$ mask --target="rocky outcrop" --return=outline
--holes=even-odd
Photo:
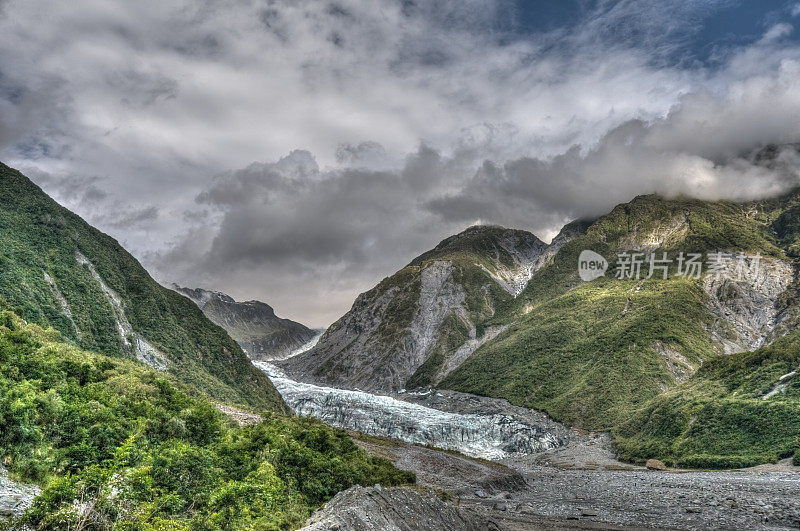
[[[530,238],[527,233],[519,231],[508,231],[498,238],[497,246],[506,252],[511,261],[504,261],[500,259],[499,251],[496,256],[491,268],[479,264],[489,275],[496,282],[505,290],[516,298],[524,289],[536,270],[542,265],[541,258],[549,247],[536,237]]]
[[[234,298],[221,292],[205,290],[200,288],[184,288],[172,283],[170,288],[187,297],[195,303],[211,321],[225,329],[251,359],[262,361],[284,359],[295,355],[311,341],[320,336],[322,332],[314,330],[294,321],[276,316],[272,307],[260,301],[237,302]]]
[[[709,298],[708,305],[716,319],[711,326],[712,337],[726,354],[749,351],[759,348],[777,338],[775,331],[781,319],[782,308],[778,300],[793,280],[794,272],[790,263],[782,260],[762,257],[757,261],[750,258],[744,260],[741,274],[736,272],[737,263],[732,264],[728,275],[706,275],[703,280],[703,287]]]
[[[412,531],[424,529],[430,531],[482,531],[500,529],[496,523],[471,511],[460,509],[451,503],[443,501],[434,491],[407,487],[384,488],[378,485],[371,487],[355,486],[334,496],[323,508],[314,513],[302,529],[309,531],[345,530],[352,531]]]
[[[18,483],[9,479],[7,472],[4,467],[0,466],[0,521],[4,517],[19,517],[32,504],[35,497],[39,494],[40,490],[37,486]]]

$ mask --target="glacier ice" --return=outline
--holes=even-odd
[[[469,456],[497,460],[513,456],[540,452],[563,445],[563,440],[541,426],[525,423],[504,414],[467,414],[447,412],[403,401],[395,398],[358,391],[340,389],[299,382],[289,379],[280,369],[269,363],[254,361],[253,364],[267,374],[285,401],[297,415],[315,417],[329,425],[361,432],[369,435],[382,436],[459,452]]]

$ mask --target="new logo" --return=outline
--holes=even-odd
[[[594,280],[603,276],[607,270],[609,265],[607,260],[599,254],[590,250],[583,250],[580,254],[578,260],[578,270],[580,278],[586,282]]]

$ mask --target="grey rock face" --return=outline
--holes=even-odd
[[[4,516],[19,517],[32,503],[34,498],[39,494],[40,490],[37,486],[20,484],[9,479],[5,469],[0,465],[0,517]]]
[[[430,374],[430,383],[436,384],[466,361],[482,344],[497,337],[505,327],[491,327],[478,337],[476,330],[479,323],[493,314],[500,289],[513,297],[520,294],[534,273],[549,261],[560,247],[580,232],[577,228],[566,229],[549,247],[530,233],[493,227],[473,227],[440,243],[437,247],[414,260],[411,264],[370,291],[359,296],[349,312],[329,328],[314,349],[279,364],[294,379],[345,388],[387,392],[403,389],[415,373],[436,353],[442,359]],[[455,326],[465,329],[467,337],[463,344],[439,344]],[[482,314],[476,316],[474,306],[467,303],[469,297],[480,300]]]
[[[350,311],[326,331],[315,348],[280,363],[281,367],[295,379],[310,381],[321,381],[333,386],[346,387],[357,387],[365,389],[391,387],[391,382],[395,381],[395,363],[389,362],[387,348],[381,344],[377,330],[383,321],[389,306],[394,300],[396,294],[403,289],[414,290],[413,285],[400,288],[394,287],[374,296],[370,293],[359,295]]]
[[[501,287],[514,297],[518,296],[524,289],[536,270],[543,264],[542,259],[549,247],[537,238],[527,238],[516,232],[509,232],[498,238],[498,245],[507,252],[513,261],[512,265],[507,265],[498,260],[493,271],[481,266]]]
[[[303,529],[307,531],[345,530],[352,531],[408,531],[424,529],[430,531],[481,531],[499,529],[496,523],[468,510],[461,510],[454,505],[441,500],[433,491],[403,487],[383,489],[368,487],[354,486],[347,490],[339,493],[309,519]]]
[[[794,272],[791,264],[781,260],[762,257],[757,265],[751,260],[746,261],[748,267],[753,266],[749,275],[743,275],[740,281],[738,275],[731,277],[708,275],[703,279],[703,287],[709,297],[709,307],[717,318],[711,328],[712,338],[720,344],[725,353],[736,353],[757,349],[776,339],[774,332],[780,321],[781,309],[778,302],[781,294],[787,289],[793,278]]]

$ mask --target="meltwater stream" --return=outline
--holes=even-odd
[[[284,400],[298,415],[315,417],[329,425],[358,431],[366,434],[393,438],[408,442],[433,446],[441,449],[454,450],[469,456],[495,460],[517,455],[536,453],[563,445],[563,439],[539,425],[525,423],[504,414],[467,414],[447,412],[389,397],[364,392],[325,387],[291,380],[278,368],[267,362],[253,361],[254,365],[266,372]]]

